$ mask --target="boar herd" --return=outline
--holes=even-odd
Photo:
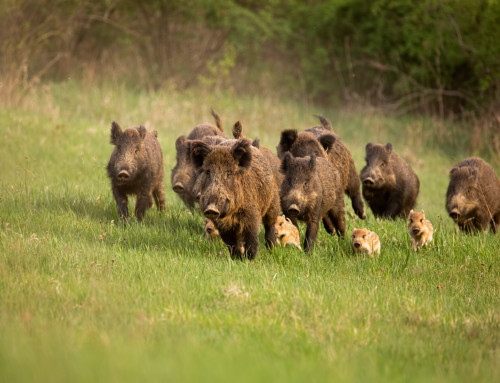
[[[419,179],[408,163],[396,154],[391,143],[384,145],[370,143],[366,144],[366,165],[358,174],[351,154],[326,118],[317,116],[321,124],[301,132],[289,129],[282,131],[276,154],[261,145],[258,139],[251,140],[245,137],[240,122],[235,123],[232,129],[233,139],[225,135],[220,117],[212,110],[216,125],[202,124],[195,126],[187,136],[182,135],[175,141],[176,163],[171,173],[172,189],[188,208],[199,207],[205,218],[205,231],[207,238],[221,238],[232,257],[254,259],[259,249],[258,231],[264,225],[266,247],[272,247],[279,243],[300,247],[298,221],[305,222],[306,230],[303,246],[305,251],[312,251],[321,222],[327,232],[344,238],[346,229],[344,205],[344,193],[350,198],[354,212],[361,220],[366,218],[362,195],[375,217],[390,218],[409,218],[408,229],[413,251],[432,242],[433,228],[422,212],[414,211],[420,185]],[[149,132],[142,126],[122,130],[117,122],[111,124],[111,143],[114,147],[107,168],[107,172],[120,217],[125,220],[129,218],[128,195],[136,195],[135,214],[138,221],[142,220],[147,209],[155,203],[159,211],[165,209],[163,154],[155,131]],[[489,229],[495,234],[500,223],[500,182],[492,167],[480,158],[468,158],[455,166],[449,173],[450,180],[446,196],[446,210],[462,231],[469,232]],[[366,229],[354,229],[351,242],[354,252],[363,252],[369,255],[380,253],[380,242],[376,233]]]

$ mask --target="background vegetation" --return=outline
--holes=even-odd
[[[500,380],[500,236],[487,233],[469,236],[457,232],[444,207],[448,170],[458,161],[473,154],[485,157],[500,175],[499,60],[499,1],[404,0],[264,1],[152,0],[5,0],[0,3],[0,327],[0,381],[17,382],[236,381],[323,381],[488,382]],[[378,232],[383,244],[380,258],[352,257],[349,242],[329,236],[321,229],[314,253],[309,256],[293,248],[265,250],[261,233],[261,251],[254,262],[232,262],[221,242],[206,243],[202,233],[203,217],[196,211],[187,211],[172,191],[167,177],[175,159],[174,139],[200,122],[210,122],[211,106],[220,114],[227,128],[239,119],[248,137],[260,136],[261,144],[274,149],[284,128],[304,129],[315,125],[314,114],[327,116],[352,153],[358,169],[362,168],[366,142],[392,142],[398,154],[410,162],[422,182],[417,208],[424,209],[436,228],[434,245],[418,254],[412,253],[405,221],[375,220],[368,210],[368,221],[358,220],[347,202],[347,231],[363,225]],[[143,124],[158,131],[166,168],[167,211],[148,210],[143,223],[120,224],[104,170],[111,151],[109,131],[112,119],[127,127]]]

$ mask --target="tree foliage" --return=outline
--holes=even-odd
[[[148,0],[6,0],[0,6],[0,92],[4,99],[19,95],[18,89],[27,90],[45,76],[54,79],[79,76],[86,80],[109,79],[128,82],[154,90],[168,85],[183,88],[197,86],[229,87],[256,92],[279,88],[284,95],[292,94],[326,103],[365,103],[398,112],[425,112],[443,117],[473,112],[483,114],[498,107],[500,96],[500,0],[371,0],[271,0]]]

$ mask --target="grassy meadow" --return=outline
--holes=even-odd
[[[138,92],[117,86],[92,87],[70,82],[38,86],[20,107],[1,107],[0,117],[0,382],[13,382],[244,381],[449,382],[500,382],[500,235],[485,233],[469,236],[458,232],[444,208],[449,168],[470,154],[454,126],[416,118],[386,118],[369,111],[330,110],[271,98],[221,93],[163,91],[156,93]],[[265,249],[262,229],[259,253],[254,261],[232,261],[221,242],[207,242],[203,236],[203,216],[197,211],[188,211],[170,188],[170,170],[175,164],[175,138],[201,122],[211,122],[211,106],[221,115],[228,136],[233,122],[240,120],[247,137],[260,137],[261,144],[275,150],[281,129],[305,129],[317,124],[314,113],[328,117],[352,153],[359,171],[364,164],[364,148],[367,142],[393,143],[395,151],[412,165],[422,182],[417,208],[424,209],[435,228],[434,244],[418,253],[412,252],[405,221],[376,220],[367,206],[367,221],[357,219],[346,197],[347,240],[330,237],[321,227],[315,251],[309,256],[294,248]],[[167,211],[148,210],[142,224],[133,219],[127,226],[119,221],[105,170],[112,148],[109,142],[110,121],[117,120],[124,128],[141,124],[158,131],[165,162]],[[366,227],[378,232],[382,243],[381,256],[373,259],[351,255],[349,236],[354,227]],[[491,163],[500,175],[499,161]]]

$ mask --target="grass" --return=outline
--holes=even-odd
[[[425,119],[399,120],[327,110],[264,98],[172,92],[150,94],[117,87],[92,88],[70,82],[39,87],[21,107],[0,109],[0,308],[0,381],[29,382],[223,381],[324,381],[487,382],[500,380],[500,237],[487,233],[469,236],[457,232],[444,208],[447,174],[453,164],[471,153],[453,153],[448,146],[435,144],[434,123]],[[330,118],[353,154],[359,170],[363,165],[365,142],[393,142],[396,151],[411,162],[422,183],[418,208],[423,208],[437,230],[432,247],[413,254],[404,221],[375,220],[370,213],[366,223],[355,218],[347,198],[347,231],[363,225],[377,232],[382,240],[382,256],[373,259],[351,256],[349,240],[341,241],[321,229],[314,253],[309,256],[294,248],[266,250],[261,232],[261,249],[255,261],[231,261],[222,243],[205,241],[202,231],[203,219],[199,213],[187,211],[171,190],[168,177],[175,160],[174,138],[189,131],[197,123],[210,121],[210,106],[222,116],[228,133],[231,123],[240,119],[248,137],[259,136],[262,144],[274,150],[282,128],[304,129],[315,124],[313,114],[321,113]],[[109,131],[112,119],[126,127],[141,124],[158,131],[165,158],[167,207],[164,213],[149,209],[141,225],[134,220],[126,226],[119,222],[104,169],[111,151]]]

